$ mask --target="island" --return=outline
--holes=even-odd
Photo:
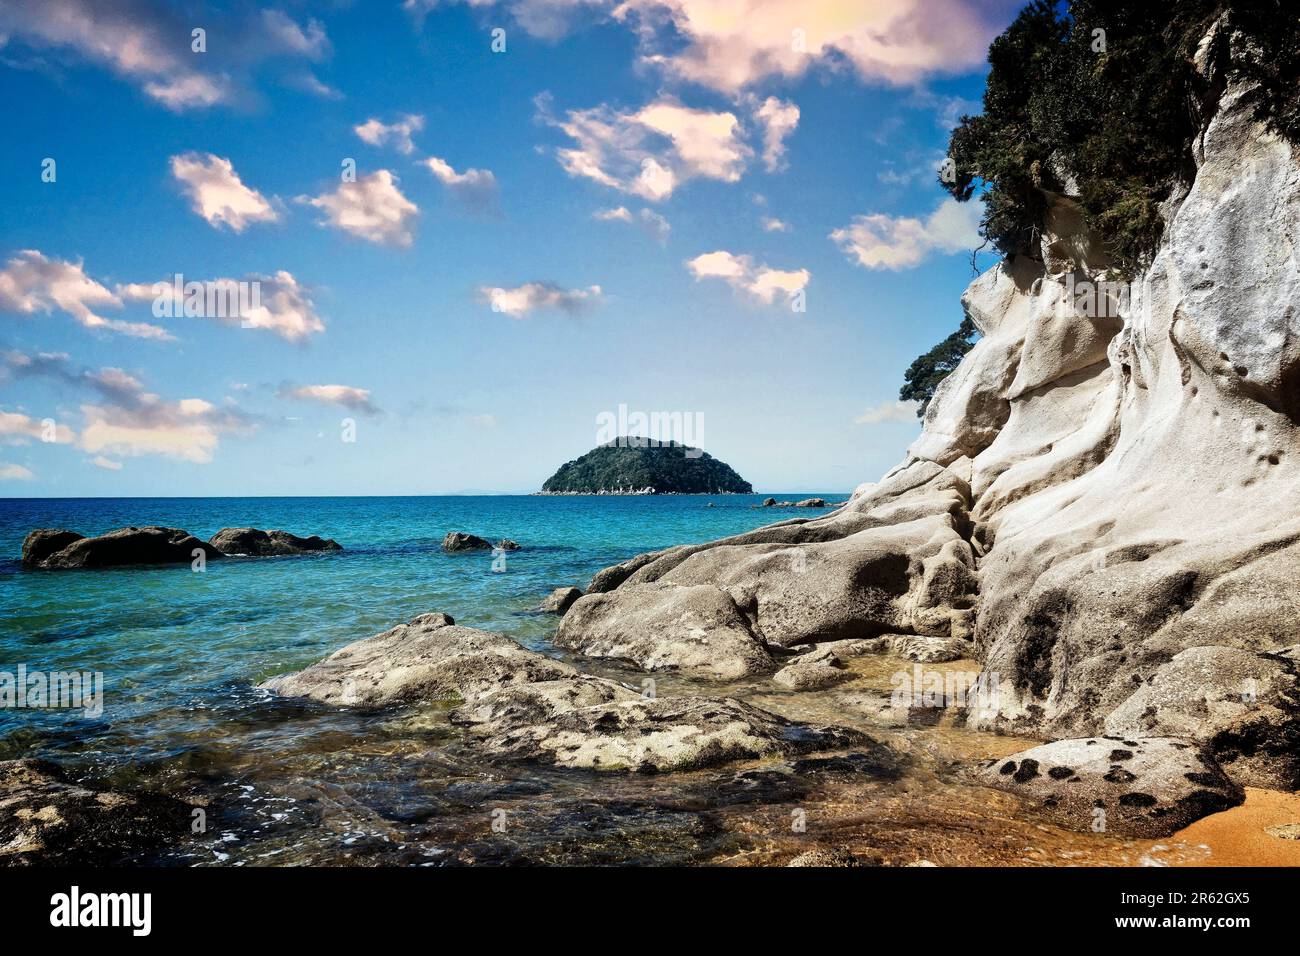
[[[633,435],[612,440],[561,466],[542,486],[542,494],[749,494],[753,486],[729,466],[699,449],[674,442],[656,442]]]

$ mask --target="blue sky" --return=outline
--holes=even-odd
[[[500,0],[259,5],[0,1],[0,92],[7,107],[0,180],[0,496],[512,493],[534,491],[555,468],[596,444],[598,415],[619,408],[700,415],[703,446],[764,491],[840,491],[876,477],[899,459],[919,427],[895,402],[905,366],[958,324],[978,208],[954,207],[933,178],[955,116],[978,109],[987,43],[1014,17],[1016,3],[727,0]],[[258,281],[264,310],[232,319],[154,315],[155,284],[181,274],[186,281]],[[357,182],[342,181],[345,160],[354,160]],[[205,29],[203,52],[193,51],[193,28]]]

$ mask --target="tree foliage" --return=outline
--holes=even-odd
[[[970,318],[965,317],[957,330],[914,361],[904,374],[905,382],[899,393],[901,401],[919,401],[917,416],[923,416],[940,382],[950,374],[975,344],[970,340],[977,332]]]
[[[631,436],[602,445],[579,458],[564,464],[543,485],[543,492],[593,494],[602,492],[637,491],[649,488],[660,494],[670,493],[685,494],[752,493],[752,486],[726,464],[699,450],[674,442],[638,447],[636,443],[648,441]]]

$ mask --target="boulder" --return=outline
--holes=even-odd
[[[494,546],[494,550],[507,551],[515,551],[520,550],[522,546],[517,542],[508,538],[503,538]]]
[[[824,498],[809,498],[794,503],[794,507],[815,508],[823,508],[828,506]]]
[[[762,503],[762,507],[771,507],[776,506],[777,502],[774,497],[766,497]]]
[[[539,611],[564,615],[573,603],[583,596],[583,592],[579,588],[570,586],[555,589],[539,604]]]
[[[96,537],[85,537],[68,532],[37,531],[30,534],[24,544],[24,555],[30,554],[37,559],[26,566],[46,569],[96,568],[120,566],[177,563],[190,563],[199,552],[208,560],[224,557],[218,549],[180,529],[149,526],[118,529]],[[63,547],[54,550],[54,543],[65,542]]]
[[[562,712],[547,722],[506,731],[484,740],[484,747],[495,757],[563,767],[608,771],[668,772],[700,769],[738,760],[792,755],[873,743],[866,735],[848,728],[801,725],[730,698],[689,697],[627,700]]]
[[[40,567],[49,558],[76,541],[81,540],[84,536],[75,532],[53,529],[37,529],[28,534],[23,543],[21,557],[22,565],[29,568]]]
[[[237,555],[246,556],[277,556],[342,550],[341,546],[333,539],[324,539],[318,536],[300,537],[282,530],[266,530],[247,528],[223,528],[207,542],[227,556]]]
[[[1106,736],[1061,740],[988,762],[975,775],[985,785],[1015,794],[1046,810],[1054,820],[1071,829],[1148,838],[1166,837],[1204,816],[1242,804],[1245,792],[1225,775],[1211,756],[1196,743],[1186,738]]]
[[[1106,731],[1111,734],[1196,737],[1206,741],[1210,752],[1230,778],[1242,785],[1290,791],[1300,789],[1300,688],[1297,681],[1297,662],[1283,655],[1261,654],[1232,647],[1202,646],[1183,651],[1164,664],[1125,701],[1105,718]]]
[[[850,673],[844,669],[842,662],[833,654],[826,653],[819,655],[806,655],[795,660],[778,671],[773,677],[773,681],[780,686],[792,690],[813,690],[835,685],[851,677]]]
[[[191,806],[160,794],[129,794],[76,783],[61,768],[47,761],[30,759],[0,761],[0,866],[85,866],[108,867],[140,863],[142,859],[172,851],[191,834]]]
[[[348,645],[299,672],[273,677],[259,686],[284,696],[311,698],[328,704],[375,708],[400,704],[467,701],[504,686],[577,677],[575,668],[525,649],[505,635],[455,625],[450,615],[430,612],[382,633]]]
[[[728,593],[714,586],[682,587],[660,584],[624,585],[614,592],[585,595],[574,603],[561,621],[553,643],[592,656],[627,660],[646,670],[677,670],[703,679],[732,680],[773,669],[772,657],[751,631],[749,623]]]
[[[444,551],[451,552],[456,552],[476,550],[490,550],[494,547],[490,542],[478,536],[458,531],[447,532],[441,546]]]

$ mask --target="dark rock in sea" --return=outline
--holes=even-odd
[[[494,546],[494,550],[511,551],[515,551],[520,550],[522,546],[514,540],[507,538],[503,538]]]
[[[155,794],[130,794],[93,788],[73,782],[57,765],[39,759],[0,760],[0,866],[111,866],[136,864],[153,853],[167,852],[190,836],[192,807],[171,797]]]
[[[457,531],[447,533],[443,540],[441,548],[445,551],[452,552],[478,550],[490,550],[494,547],[490,542],[478,536]]]
[[[768,497],[763,500],[762,505],[764,507],[771,507],[776,506],[777,502],[774,497]]]
[[[827,506],[825,499],[814,497],[795,502],[794,507],[808,507],[823,508]]]
[[[550,613],[564,614],[574,602],[584,595],[579,588],[570,586],[557,588],[540,603],[539,610]]]
[[[226,555],[270,556],[291,555],[328,551],[339,551],[343,548],[333,539],[323,539],[318,536],[300,537],[281,530],[266,531],[254,528],[226,528],[219,531],[209,540],[210,544]]]
[[[752,486],[727,465],[698,449],[672,442],[659,443],[631,436],[611,441],[562,466],[543,485],[543,494],[689,494],[752,493]]]
[[[47,559],[76,541],[81,540],[84,536],[75,532],[53,529],[40,529],[30,532],[25,539],[22,548],[22,564],[27,567],[38,567]]]
[[[23,566],[46,569],[95,568],[117,566],[178,563],[190,563],[199,551],[209,560],[224,557],[217,548],[180,529],[152,527],[129,527],[115,530],[100,536],[88,538],[71,532],[40,529],[29,534],[23,545]],[[63,547],[54,549],[62,541]]]
[[[983,784],[1027,798],[1049,812],[1059,823],[1072,829],[1150,838],[1166,837],[1202,817],[1243,803],[1245,793],[1225,775],[1204,747],[1189,739],[1166,737],[1097,737],[1060,740],[986,763],[976,774]]]

